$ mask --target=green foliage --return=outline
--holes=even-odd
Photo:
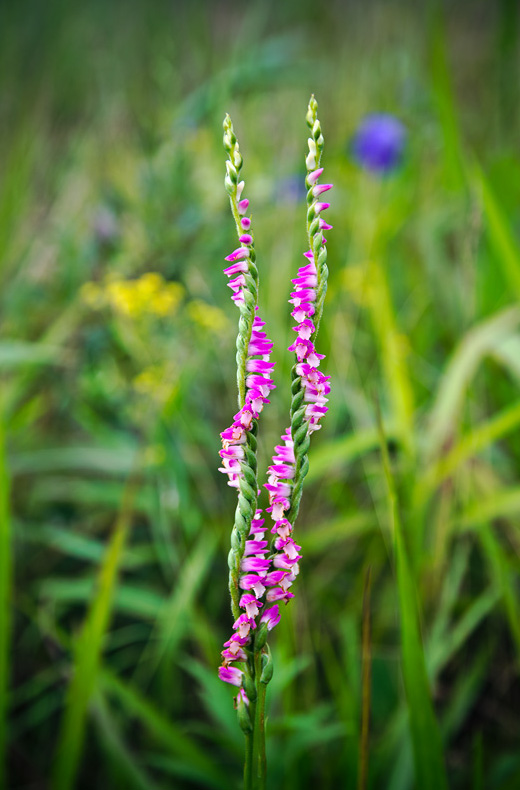
[[[80,788],[240,788],[243,739],[228,687],[217,680],[220,647],[231,629],[226,562],[235,496],[217,471],[219,435],[236,410],[234,331],[236,321],[222,269],[233,244],[225,188],[220,119],[229,111],[247,157],[242,170],[255,211],[261,313],[275,342],[276,389],[262,418],[258,458],[266,459],[289,415],[292,359],[287,355],[290,281],[306,248],[304,180],[305,110],[310,92],[316,93],[327,144],[323,163],[334,186],[328,235],[329,282],[319,340],[332,381],[330,413],[313,442],[295,538],[304,554],[293,601],[270,636],[273,674],[267,694],[269,788],[354,787],[362,779],[368,790],[428,788],[504,790],[519,787],[520,606],[519,602],[520,426],[520,161],[518,153],[518,13],[515,2],[448,5],[426,14],[410,3],[249,3],[87,2],[4,3],[0,15],[0,279],[2,285],[0,495],[0,787],[76,787]],[[409,131],[405,161],[382,180],[356,166],[348,143],[365,113],[395,113]],[[362,603],[366,568],[371,568],[370,608]],[[378,402],[388,463],[382,465]]]

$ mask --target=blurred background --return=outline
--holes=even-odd
[[[244,156],[243,174],[253,213],[261,281],[260,308],[275,347],[277,389],[260,425],[260,476],[288,419],[290,366],[289,283],[306,247],[303,189],[307,101],[315,93],[325,137],[325,180],[335,184],[328,213],[330,284],[318,345],[333,381],[329,414],[314,442],[296,537],[304,553],[295,596],[271,638],[276,673],[269,687],[268,788],[355,787],[386,788],[518,788],[520,784],[520,612],[518,573],[520,562],[520,297],[519,8],[515,0],[459,2],[234,2],[3,0],[0,4],[0,237],[2,328],[0,343],[0,753],[3,765],[0,786],[20,790],[83,788],[239,788],[244,740],[233,709],[233,690],[216,679],[222,643],[231,631],[226,561],[236,496],[218,472],[219,433],[230,423],[236,404],[234,353],[237,318],[221,268],[236,239],[223,182],[222,118],[230,111]],[[354,144],[361,123],[374,112],[390,115],[402,130],[402,147],[384,168],[374,166]],[[371,730],[360,751],[362,712]],[[362,598],[369,567],[372,591]]]

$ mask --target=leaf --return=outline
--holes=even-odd
[[[377,428],[369,428],[325,443],[315,450],[311,450],[309,454],[309,471],[306,478],[309,482],[320,479],[325,476],[341,475],[347,465],[366,453],[379,447],[379,436]],[[385,426],[385,433],[388,438],[396,438],[396,427]]]
[[[58,552],[89,562],[99,563],[103,558],[105,551],[104,545],[101,541],[71,530],[51,525],[23,526],[16,524],[16,531],[17,540],[29,543],[44,545]],[[135,568],[154,563],[155,555],[153,548],[146,544],[126,547],[121,564],[124,568]]]
[[[423,645],[419,628],[419,613],[417,592],[410,569],[401,523],[385,437],[381,426],[380,432],[383,466],[387,487],[388,506],[395,539],[396,563],[401,629],[402,668],[410,721],[410,728],[414,754],[416,784],[423,790],[447,790],[448,786],[445,769],[440,732],[432,704]]]
[[[216,545],[216,533],[202,533],[196,546],[182,566],[179,578],[169,599],[164,601],[157,613],[154,631],[147,648],[144,652],[138,672],[139,678],[149,678],[157,668],[160,662],[165,658],[172,661],[178,644],[189,621],[190,610],[195,597],[213,557]]]
[[[13,340],[5,340],[0,343],[0,368],[9,368],[31,364],[58,364],[58,356],[62,353],[62,349],[57,346],[45,345],[41,343],[35,343]]]
[[[489,183],[481,169],[475,166],[473,173],[474,184],[481,193],[483,206],[488,225],[487,226],[490,242],[503,273],[505,281],[517,299],[520,299],[520,250],[517,242],[511,230],[505,214],[498,201]]]
[[[120,732],[116,721],[102,695],[97,694],[93,702],[92,709],[93,715],[102,736],[100,740],[103,748],[117,772],[115,778],[119,786],[123,786],[123,781],[125,788],[133,787],[139,790],[155,790],[157,786],[136,762],[135,758],[126,745]]]
[[[486,421],[478,425],[460,439],[454,447],[435,464],[430,467],[417,485],[417,500],[423,504],[431,494],[444,480],[452,475],[462,464],[514,430],[520,423],[520,401],[503,410]]]
[[[482,360],[486,355],[498,350],[520,322],[520,309],[513,307],[502,311],[473,328],[466,334],[451,358],[441,379],[431,413],[427,436],[428,453],[436,454],[454,432],[468,386]]]
[[[95,690],[105,634],[109,625],[115,588],[131,517],[130,505],[135,484],[132,480],[127,489],[121,510],[97,580],[97,587],[82,630],[75,644],[73,674],[67,692],[52,777],[52,790],[70,790],[74,785],[83,746],[88,705]]]
[[[148,699],[141,694],[135,687],[119,678],[105,668],[102,673],[100,679],[101,685],[105,692],[118,699],[130,717],[136,717],[156,739],[168,749],[171,754],[182,757],[185,765],[189,765],[199,779],[203,777],[209,786],[220,788],[227,788],[228,777],[197,743],[186,735],[180,727],[168,718]]]
[[[148,620],[154,620],[157,615],[157,611],[164,605],[165,599],[155,591],[143,586],[125,584],[118,586],[114,593],[114,597],[112,605],[115,610]],[[87,602],[91,600],[96,588],[95,582],[92,578],[48,577],[39,586],[40,597],[48,598],[56,603],[64,603]]]
[[[476,598],[460,618],[457,623],[452,626],[445,636],[441,643],[434,645],[428,657],[428,664],[430,677],[437,677],[442,669],[452,657],[468,639],[471,634],[495,607],[500,598],[500,594],[494,584]]]
[[[102,475],[127,475],[132,471],[135,458],[136,447],[133,443],[128,443],[118,448],[81,446],[40,449],[14,455],[11,459],[11,466],[14,474],[33,474],[59,471],[76,472],[92,472]]]
[[[12,565],[10,511],[10,484],[9,473],[6,460],[4,415],[2,410],[0,414],[0,787],[7,786],[6,767],[6,744],[8,733],[8,694],[10,671],[9,663],[10,659],[11,625]]]

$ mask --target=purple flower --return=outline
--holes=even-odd
[[[241,686],[243,674],[243,672],[237,668],[233,667],[225,666],[221,666],[218,671],[219,677],[222,680],[226,682],[237,686]]]
[[[260,621],[267,623],[267,629],[272,630],[279,622],[281,618],[278,605],[276,603],[275,605],[265,610],[265,612],[260,616]]]
[[[387,174],[398,166],[401,162],[407,135],[405,126],[391,114],[369,114],[360,124],[352,142],[352,153],[359,165],[369,171],[379,175]]]

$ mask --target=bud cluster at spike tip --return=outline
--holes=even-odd
[[[319,235],[319,243],[314,253],[311,248],[303,255],[310,261],[300,268],[292,282],[295,288],[289,301],[293,306],[292,316],[297,324],[293,329],[297,334],[297,338],[288,350],[294,352],[297,360],[295,370],[300,379],[300,386],[304,391],[303,401],[305,408],[303,420],[307,425],[307,436],[320,429],[320,421],[327,411],[328,395],[330,391],[329,377],[320,372],[318,368],[325,355],[317,353],[312,339],[317,329],[313,320],[316,310],[317,291],[320,285],[316,261],[326,241],[321,231],[333,228],[319,216],[316,230]],[[266,593],[266,602],[283,601],[287,602],[294,596],[289,590],[298,574],[301,547],[292,539],[293,526],[284,514],[290,509],[293,482],[296,472],[296,461],[290,429],[286,429],[269,468],[268,482],[265,486],[269,493],[270,506],[267,510],[275,523],[271,531],[274,535],[272,560],[275,571],[282,575]],[[309,214],[314,219],[329,205],[318,201],[318,197],[332,188],[331,184],[318,185],[318,180],[323,172],[323,167],[316,168],[317,149],[315,140],[309,139],[309,153],[306,160],[308,171],[306,182],[312,199],[309,208]],[[322,145],[321,131],[318,126],[318,145]]]

